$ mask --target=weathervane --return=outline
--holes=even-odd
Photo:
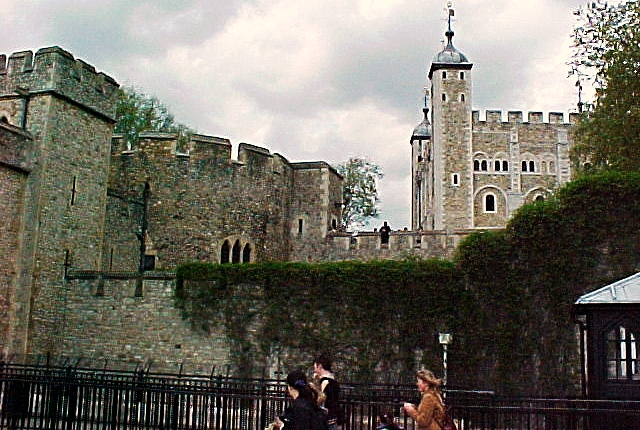
[[[446,4],[446,8],[444,8],[444,10],[447,14],[447,26],[448,28],[446,34],[445,32],[445,37],[446,35],[448,40],[450,43],[450,36],[453,36],[453,33],[451,25],[453,18],[454,20],[455,14],[454,10],[452,7],[452,3],[453,2],[449,1]],[[445,39],[441,40],[444,46],[445,42]]]

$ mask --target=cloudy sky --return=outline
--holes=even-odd
[[[178,121],[196,129],[199,133],[229,138],[236,149],[241,141],[262,146],[294,162],[323,160],[335,165],[352,157],[364,157],[381,167],[385,175],[380,185],[382,215],[376,225],[387,219],[394,229],[410,225],[410,134],[422,118],[423,89],[427,84],[426,74],[432,57],[443,48],[447,1],[429,0],[0,0],[0,54],[57,45],[116,79],[122,85],[156,96],[168,106]],[[454,45],[474,63],[472,108],[483,111],[489,109],[555,112],[574,112],[577,99],[575,80],[567,77],[575,9],[585,2],[581,0],[454,0]]]

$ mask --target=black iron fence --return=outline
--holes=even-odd
[[[264,429],[287,405],[285,385],[282,381],[262,379],[249,380],[217,375],[206,376],[151,373],[142,369],[123,371],[67,366],[29,365],[0,363],[0,429],[54,429],[75,430],[94,429],[257,430]],[[556,399],[502,399],[488,392],[449,390],[446,397],[460,430],[502,429],[507,430],[533,429],[556,430],[640,429],[640,402],[593,401]],[[413,385],[364,385],[343,383],[342,402],[347,420],[343,430],[375,430],[377,413],[383,412],[395,414],[405,429],[413,430],[413,422],[400,414],[401,403],[417,398]]]

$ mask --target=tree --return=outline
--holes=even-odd
[[[193,133],[193,130],[182,124],[176,122],[174,116],[169,112],[167,107],[155,97],[136,92],[133,88],[123,88],[119,94],[118,101],[116,107],[116,118],[117,122],[114,129],[114,133],[122,134],[127,144],[128,149],[134,147],[140,133],[149,131],[175,133],[181,138]]]
[[[384,175],[379,167],[363,158],[359,158],[355,157],[348,160],[344,163],[336,166],[336,170],[343,176],[343,200],[342,223],[347,229],[351,229],[364,226],[369,218],[377,218],[379,214],[378,204],[379,200],[378,196],[377,185],[378,180],[383,178]]]
[[[570,74],[576,75],[578,79],[576,85],[581,87],[583,82],[589,82],[595,86],[595,102],[592,109],[586,109],[574,132],[575,142],[572,155],[580,171],[580,165],[589,165],[597,169],[605,168],[628,171],[640,170],[640,81],[637,77],[640,73],[640,1],[624,1],[617,5],[611,5],[602,0],[590,2],[588,6],[578,9],[575,13],[579,22],[574,31],[574,52]]]

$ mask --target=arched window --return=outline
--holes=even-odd
[[[227,241],[226,239],[221,248],[221,255],[220,262],[221,264],[225,264],[230,262],[230,245],[228,239]]]
[[[533,160],[529,161],[529,172],[535,172],[535,164]]]
[[[633,331],[623,326],[620,326],[607,333],[606,341],[607,361],[607,379],[612,380],[640,380],[640,358],[638,354],[638,332]]]
[[[486,160],[482,160],[481,163],[481,170],[483,171],[487,171],[488,169],[488,164]]]
[[[236,240],[233,247],[232,252],[232,263],[236,264],[240,263],[240,259],[241,247],[239,240]]]
[[[460,102],[465,102],[465,96],[464,94],[460,94]]]
[[[242,258],[242,262],[245,263],[249,263],[251,260],[251,248],[250,244],[246,244],[243,249]]]
[[[464,80],[465,79],[465,75],[463,71],[461,71],[459,75],[460,79],[460,80]]]
[[[526,161],[522,161],[521,170],[523,172],[527,172],[527,168],[528,166]]]
[[[494,170],[496,171],[500,171],[501,169],[501,164],[499,160],[495,160],[494,163]]]
[[[455,186],[459,186],[459,174],[457,173],[453,173],[451,179],[452,177],[452,185]]]
[[[553,161],[549,161],[549,172],[551,173],[555,173],[555,163]]]
[[[475,159],[473,163],[474,167],[474,171],[479,171],[480,169],[480,161],[476,159]]]
[[[447,73],[448,72],[444,71],[442,73],[442,79],[446,79],[447,77]]]
[[[542,195],[537,195],[534,200],[537,201],[544,201],[544,196]]]
[[[496,212],[496,200],[494,195],[492,194],[486,194],[484,200],[485,212]]]
[[[504,160],[502,162],[502,169],[503,171],[507,171],[509,170],[508,165],[508,161]]]
[[[545,161],[542,161],[540,164],[540,172],[542,173],[546,173],[546,168],[547,166]]]

